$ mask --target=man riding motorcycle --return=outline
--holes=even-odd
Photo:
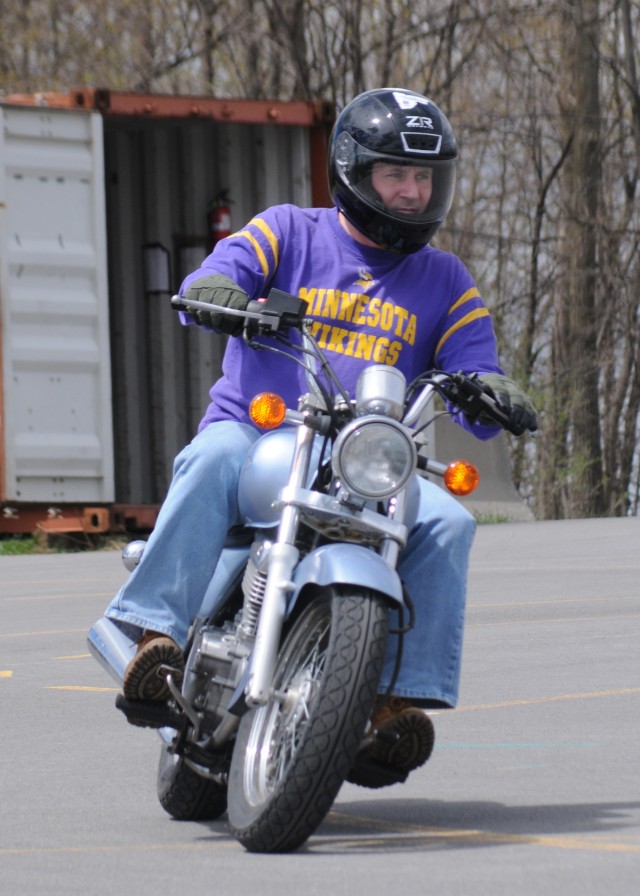
[[[348,391],[352,391],[360,371],[371,362],[398,367],[409,381],[428,368],[475,373],[492,390],[519,432],[537,428],[536,414],[530,400],[500,369],[490,315],[469,272],[458,258],[429,246],[453,200],[458,148],[446,115],[428,98],[403,89],[377,89],[359,95],[340,113],[332,135],[329,156],[329,179],[334,208],[303,209],[285,204],[262,211],[240,230],[218,243],[199,269],[185,279],[180,294],[199,301],[240,310],[275,287],[305,299],[317,344],[324,350]],[[272,354],[253,351],[242,341],[239,318],[201,310],[181,314],[183,321],[229,334],[222,376],[211,389],[211,400],[194,439],[176,458],[172,483],[139,565],[104,614],[138,642],[138,651],[126,669],[123,688],[127,700],[166,700],[170,693],[158,672],[161,665],[181,669],[190,626],[199,609],[230,528],[239,521],[236,484],[247,453],[259,434],[246,413],[256,383],[283,396],[291,407],[305,390],[302,374]],[[468,561],[476,521],[460,504],[433,483],[421,479],[419,515],[397,568],[416,611],[412,629],[404,634],[401,667],[396,664],[398,638],[390,637],[371,729],[388,734],[366,746],[378,762],[409,772],[427,761],[433,745],[433,727],[424,709],[454,707],[458,696]],[[480,439],[491,438],[500,430],[493,424],[460,416],[457,421]]]

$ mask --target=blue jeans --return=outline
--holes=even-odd
[[[239,522],[236,484],[249,447],[260,435],[248,425],[226,420],[206,426],[176,458],[173,479],[140,563],[108,607],[105,615],[126,628],[130,626],[166,633],[184,648],[191,623],[197,615],[224,544],[228,528]],[[402,664],[392,689],[395,695],[409,697],[418,705],[457,705],[462,646],[468,560],[475,529],[475,520],[456,500],[435,484],[420,479],[421,492],[418,519],[401,554],[398,570],[415,605],[415,626],[403,638]],[[392,678],[397,650],[397,636],[391,635],[379,690],[384,693]],[[392,612],[392,627],[397,621],[397,611]]]

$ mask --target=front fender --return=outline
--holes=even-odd
[[[395,604],[403,605],[403,590],[399,575],[379,555],[361,545],[338,543],[322,546],[309,553],[296,568],[293,578],[294,588],[289,599],[288,612],[292,611],[302,590],[306,585],[313,584],[322,587],[332,585],[352,585],[382,593]]]

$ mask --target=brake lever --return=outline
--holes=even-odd
[[[178,295],[174,295],[171,300],[171,305],[174,310],[182,311],[188,313],[192,310],[202,310],[211,313],[216,311],[220,311],[225,315],[258,320],[261,321],[266,317],[268,324],[272,321],[273,315],[266,312],[257,312],[230,308],[226,306],[221,306],[211,303],[197,301]]]
[[[238,317],[249,323],[251,329],[258,332],[276,331],[283,328],[300,327],[306,310],[306,303],[279,290],[272,289],[267,299],[255,300],[249,302],[245,310],[240,310],[205,302],[201,302],[178,295],[174,295],[171,300],[172,309],[187,313],[191,310],[201,310],[211,313],[220,310],[225,316]]]

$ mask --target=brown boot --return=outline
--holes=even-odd
[[[149,701],[166,701],[170,695],[165,676],[160,670],[164,666],[171,667],[174,671],[173,678],[176,684],[181,684],[184,666],[184,658],[182,650],[170,637],[156,632],[145,631],[139,644],[135,655],[126,667],[123,683],[123,691],[125,699]]]
[[[430,718],[420,709],[413,706],[408,699],[397,697],[378,697],[375,702],[368,732],[368,742],[359,752],[347,779],[351,783],[374,789],[404,782],[409,772],[421,766],[429,759],[434,745],[435,733]]]

